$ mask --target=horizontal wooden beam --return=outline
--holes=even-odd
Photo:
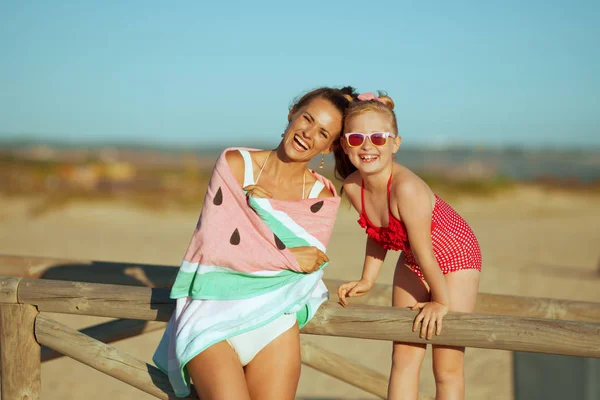
[[[166,375],[157,368],[141,361],[110,346],[89,337],[43,315],[37,315],[35,326],[35,335],[39,343],[126,383],[160,399],[168,400],[176,398]],[[198,399],[194,396],[187,399]]]
[[[38,278],[96,283],[105,283],[122,285],[167,288],[171,286],[178,271],[177,266],[85,260],[62,259],[39,257],[0,255],[0,275],[27,278]],[[510,315],[528,317],[591,322],[600,322],[600,303],[544,298],[539,298],[479,293],[475,312],[483,314]],[[391,306],[392,285],[376,284],[366,296],[351,299],[351,304],[366,304],[384,306]],[[337,288],[344,280],[324,279],[333,301],[337,301]],[[0,301],[3,296],[0,291]]]
[[[322,305],[313,320],[303,329],[304,333],[417,343],[428,343],[449,345],[594,357],[600,357],[600,324],[571,321],[560,321],[544,319],[480,314],[449,313],[445,318],[443,334],[428,341],[421,339],[411,328],[416,312],[407,309],[361,305],[353,305],[345,309],[332,301]],[[113,285],[30,279],[23,279],[19,285],[18,302],[36,305],[42,311],[134,319],[168,321],[174,308],[174,301],[168,298],[169,290]]]
[[[502,295],[498,294],[478,293],[475,313],[485,314],[506,315],[563,320],[568,320],[588,322],[600,322],[600,303],[544,298]],[[367,295],[349,299],[350,304],[365,304],[383,306],[391,306],[392,292],[392,285],[380,284],[375,284]],[[324,281],[330,293],[331,300],[337,301],[337,288],[346,281],[329,279],[325,279]]]
[[[303,328],[302,333],[415,343],[422,343],[517,351],[545,353],[600,358],[600,324],[575,321],[561,321],[520,317],[450,312],[444,318],[443,333],[429,340],[421,339],[416,332],[412,332],[412,325],[417,312],[409,309],[363,305],[353,305],[345,308],[329,301],[320,307],[314,318]]]
[[[18,277],[7,277],[0,277],[0,304],[18,304],[18,287],[22,278]]]
[[[302,341],[301,346],[301,357],[303,363],[315,369],[382,398],[386,398],[387,386],[387,377],[377,372],[313,344]],[[162,322],[120,319],[99,324],[78,331],[91,338],[106,344],[133,337],[146,333],[166,328],[166,323]],[[47,347],[42,347],[41,362],[52,360],[64,356],[63,354]],[[341,364],[345,368],[339,368]]]
[[[41,312],[50,312],[142,320],[167,322],[172,314],[175,302],[169,298],[169,290],[165,289],[106,284],[65,281],[23,278],[19,286],[18,295],[19,303],[31,304],[36,305]]]

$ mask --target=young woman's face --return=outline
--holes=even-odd
[[[341,132],[342,124],[342,114],[332,103],[327,100],[320,98],[316,98],[307,105],[294,113],[286,130],[282,142],[285,153],[291,160],[298,161],[309,161],[319,154],[327,154],[333,150]]]
[[[388,116],[377,112],[366,112],[346,119],[343,136],[341,141],[344,151],[348,156],[353,165],[362,173],[367,174],[374,174],[380,172],[389,168],[393,162],[393,156],[398,150],[402,139],[396,135],[395,137],[389,136],[385,140],[386,133],[394,133],[392,124]],[[364,136],[362,137],[363,141],[360,144],[361,134],[372,134],[373,132],[377,135],[371,138]],[[346,135],[351,133],[360,134],[353,137],[349,140]]]

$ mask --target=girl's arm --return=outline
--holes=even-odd
[[[361,280],[344,283],[338,287],[338,294],[339,302],[343,307],[348,305],[347,297],[358,297],[366,294],[372,288],[378,277],[382,265],[386,257],[387,250],[383,248],[376,242],[368,236],[366,246],[366,251]]]
[[[413,330],[418,329],[418,325],[422,320],[421,337],[431,338],[434,332],[440,334],[443,316],[448,312],[449,302],[449,295],[444,276],[434,255],[431,235],[432,209],[429,191],[423,182],[411,180],[398,185],[394,189],[399,214],[406,227],[411,249],[430,289],[431,297],[430,302],[416,304],[412,309],[422,309],[415,321]]]
[[[364,295],[371,289],[378,277],[380,272],[381,266],[384,262],[387,251],[371,238],[367,237],[365,256],[362,275],[361,279],[357,281],[352,281],[341,285],[338,289],[338,295],[339,301],[342,306],[347,306],[347,297],[355,297]],[[352,175],[344,182],[344,191],[356,210],[361,213],[360,190],[360,186],[353,179]]]

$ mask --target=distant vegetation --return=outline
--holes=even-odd
[[[143,162],[128,161],[121,157],[100,157],[92,155],[62,159],[54,157],[26,157],[5,152],[0,154],[0,195],[8,197],[35,197],[41,200],[31,212],[37,214],[77,201],[116,201],[158,211],[168,209],[200,209],[216,157],[200,158],[190,155],[178,154],[176,163],[165,160],[158,162],[158,156],[142,157]],[[518,182],[513,179],[501,176],[475,163],[466,169],[461,167],[421,171],[421,176],[438,193],[445,197],[468,196],[488,196],[513,188]],[[548,177],[527,183],[554,189],[585,190],[600,193],[600,182],[584,183],[574,180],[568,181]],[[319,171],[340,186],[340,182],[334,179],[330,161],[328,167]]]

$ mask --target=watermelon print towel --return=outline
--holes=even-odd
[[[205,197],[200,217],[171,292],[171,298],[177,299],[176,308],[153,358],[156,365],[167,373],[177,396],[182,397],[189,395],[189,379],[185,366],[189,360],[211,345],[243,332],[257,328],[284,314],[295,313],[300,327],[304,326],[328,297],[327,289],[321,279],[323,274],[322,268],[310,274],[302,273],[295,258],[289,249],[300,246],[314,246],[325,252],[340,202],[332,183],[320,175],[312,173],[336,196],[324,199],[308,199],[297,201],[285,201],[247,196],[230,170],[224,154],[237,149],[227,149],[218,157]]]

